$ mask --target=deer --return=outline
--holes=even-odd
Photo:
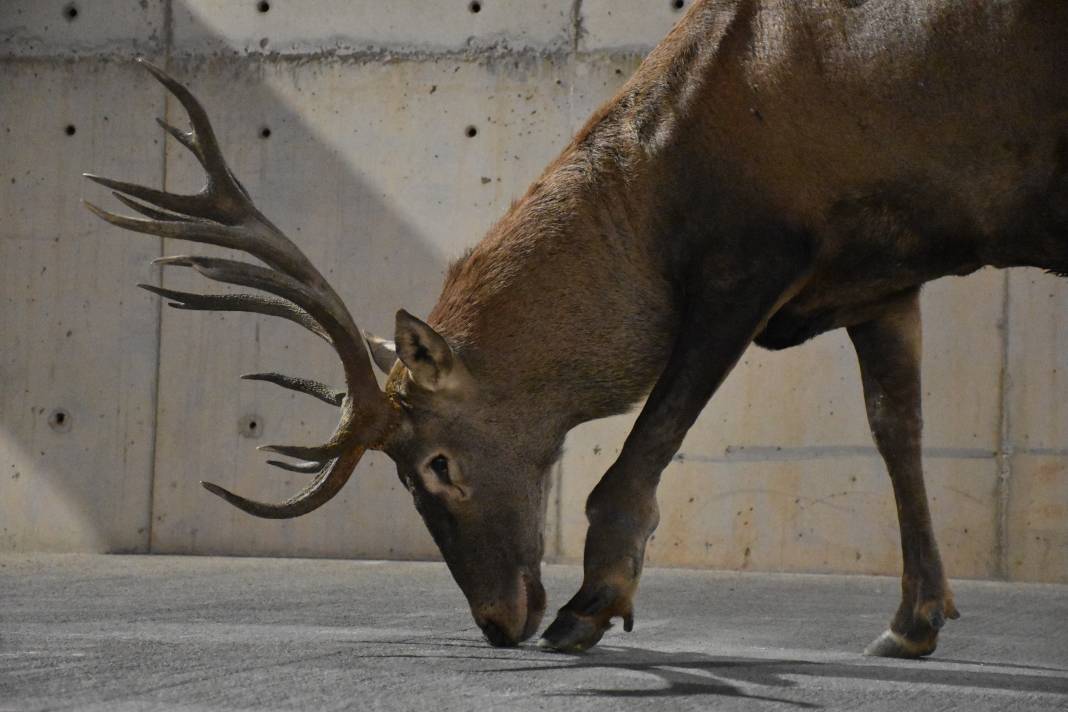
[[[540,578],[550,467],[559,459],[567,431],[584,422],[641,407],[617,457],[588,496],[582,584],[538,642],[554,651],[581,652],[597,644],[616,618],[630,632],[647,541],[658,524],[657,491],[661,475],[706,403],[750,344],[781,350],[844,327],[857,352],[870,431],[888,471],[898,511],[902,556],[901,601],[888,626],[864,651],[869,655],[912,658],[932,654],[945,623],[959,616],[936,542],[923,478],[920,289],[926,281],[992,267],[1032,266],[1068,275],[1068,4],[1058,0],[797,0],[697,0],[610,101],[601,107],[480,243],[449,267],[439,300],[425,321],[400,309],[392,341],[362,332],[339,296],[291,240],[263,215],[226,164],[205,110],[189,90],[158,68],[139,60],[185,107],[191,131],[157,121],[203,165],[208,182],[196,195],[176,194],[86,173],[140,216],[119,215],[87,202],[90,211],[114,226],[145,234],[243,251],[262,264],[196,255],[165,256],[156,262],[253,291],[197,294],[140,284],[179,309],[241,311],[290,319],[331,344],[343,366],[345,388],[276,373],[244,375],[312,396],[339,408],[339,424],[322,446],[263,446],[282,458],[269,464],[310,476],[306,488],[282,503],[257,502],[205,481],[207,490],[257,518],[292,518],[310,513],[339,492],[368,448],[388,454],[489,644],[513,647],[537,633],[547,605]],[[380,388],[372,366],[387,374]]]

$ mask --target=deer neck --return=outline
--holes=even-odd
[[[702,108],[722,42],[737,18],[735,5],[701,12],[699,32],[675,33],[652,53],[619,94],[596,113],[557,160],[474,249],[450,269],[441,298],[429,320],[453,341],[482,382],[500,385],[501,398],[516,398],[557,414],[569,425],[626,410],[648,393],[666,363],[679,318],[680,285],[697,246],[706,244],[708,225],[727,225],[711,196],[722,194],[708,183],[719,180]]]
[[[598,166],[580,146],[574,146],[530,190],[469,254],[450,268],[441,298],[430,317],[431,324],[452,341],[479,381],[533,416],[557,421],[566,430],[580,422],[625,411],[648,392],[666,361],[677,317],[668,253],[660,221],[649,218],[656,208],[650,201],[646,180],[623,174],[619,166]]]

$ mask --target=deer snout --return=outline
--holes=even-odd
[[[476,622],[489,642],[496,647],[511,647],[531,637],[537,631],[545,611],[546,598],[544,589],[537,577],[524,572],[520,572],[514,595],[502,600],[479,606],[472,606],[472,612]]]

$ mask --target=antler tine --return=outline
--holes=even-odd
[[[277,266],[288,262],[287,252],[271,241],[262,240],[262,236],[244,226],[227,225],[196,217],[195,212],[191,218],[181,215],[146,220],[111,213],[87,201],[83,201],[88,209],[100,218],[118,227],[141,233],[240,250],[249,253],[282,272],[289,274],[289,270],[281,269]],[[85,173],[87,179],[118,190],[125,190],[123,186],[138,189],[126,191],[168,210],[182,210],[164,199],[152,201],[148,189]],[[156,191],[159,195],[177,198],[189,198]],[[141,212],[141,207],[130,206]]]
[[[314,461],[295,463],[291,463],[275,460],[267,460],[267,464],[287,471],[307,474],[320,472],[324,467],[323,463]]]
[[[346,393],[338,391],[320,382],[309,379],[288,376],[273,372],[271,373],[261,373],[245,374],[240,377],[244,380],[252,380],[269,382],[284,388],[309,395],[336,407],[340,407],[343,403]]]
[[[197,99],[186,87],[144,58],[139,57],[136,61],[148,71],[178,99],[189,117],[193,131],[179,138],[180,131],[164,128],[192,151],[206,171],[210,181],[218,181],[217,187],[227,191],[236,190],[247,200],[248,196],[233,177],[224,159],[206,111]]]
[[[187,195],[175,194],[97,175],[85,173],[83,177],[117,191],[140,199],[169,211],[186,215],[200,215],[211,211],[209,196],[201,193],[193,195]],[[225,216],[207,215],[213,219]]]
[[[296,517],[310,512],[329,501],[345,484],[365,451],[363,447],[356,447],[333,460],[322,468],[319,475],[306,487],[300,493],[280,504],[270,504],[244,498],[210,482],[200,482],[204,488],[247,513],[263,518],[278,519]]]
[[[139,219],[112,213],[84,200],[85,207],[98,217],[118,227],[141,233],[241,250],[247,252],[267,261],[267,247],[257,242],[244,230],[201,219],[191,219],[179,220],[168,216],[167,219]],[[113,188],[117,182],[86,174],[86,178]]]
[[[118,200],[140,214],[158,220],[166,221],[189,222],[191,218],[175,213],[158,210],[116,191],[112,191],[112,195]]]
[[[306,311],[283,299],[254,294],[230,294],[204,295],[168,289],[146,284],[140,283],[135,286],[170,300],[169,306],[177,309],[192,310],[227,311],[240,311],[274,316],[287,319],[302,326],[329,343],[333,343],[328,333]]]
[[[176,308],[253,312],[286,318],[307,328],[329,342],[339,355],[345,372],[346,392],[342,393],[314,381],[273,374],[255,374],[250,378],[267,381],[314,396],[341,408],[340,422],[328,442],[318,447],[266,446],[261,449],[311,461],[289,465],[272,461],[275,465],[301,472],[319,471],[314,481],[295,497],[276,505],[248,500],[210,483],[203,483],[208,490],[253,515],[270,518],[292,518],[310,512],[331,498],[344,485],[367,446],[381,447],[396,419],[396,410],[378,387],[361,333],[338,294],[295,244],[262,215],[226,163],[204,108],[188,89],[145,60],[137,60],[177,98],[187,113],[193,130],[184,132],[159,119],[161,127],[194,154],[208,175],[207,185],[196,195],[181,195],[87,174],[90,179],[114,190],[119,200],[148,219],[120,216],[86,203],[93,214],[118,227],[147,234],[241,250],[266,263],[266,267],[230,260],[193,256],[160,258],[158,264],[191,267],[209,279],[265,291],[275,297],[252,294],[198,295],[146,285],[145,289],[171,300]]]
[[[157,124],[184,146],[200,159],[201,155],[199,147],[195,141],[193,132],[182,131],[157,116],[156,120]]]

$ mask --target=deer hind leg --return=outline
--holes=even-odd
[[[952,594],[944,574],[932,526],[922,471],[921,440],[922,425],[920,373],[921,345],[921,324],[917,290],[911,290],[889,304],[880,317],[848,329],[859,359],[868,418],[875,442],[889,471],[897,506],[903,556],[902,601],[888,629],[864,650],[867,655],[913,658],[928,655],[935,649],[939,632],[947,618],[958,618]]]
[[[586,508],[589,525],[584,552],[584,581],[578,593],[564,606],[544,634],[540,645],[564,652],[579,652],[597,644],[615,616],[623,618],[625,630],[630,631],[633,623],[633,603],[643,564],[646,543],[659,521],[655,492],[662,472],[676,452],[690,426],[766,320],[807,270],[806,254],[792,259],[779,254],[763,260],[760,276],[733,284],[726,290],[721,286],[692,296],[667,365],[640,414],[617,459],[590,494]]]

